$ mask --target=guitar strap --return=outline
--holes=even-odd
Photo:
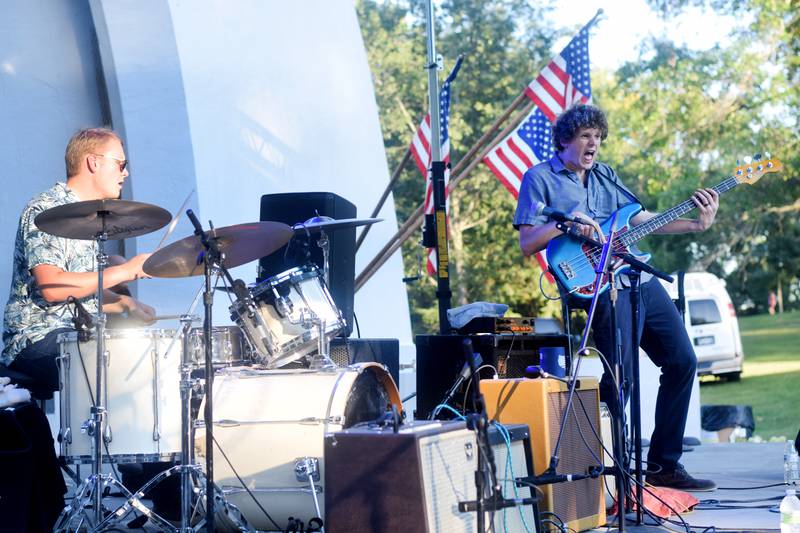
[[[635,195],[617,182],[606,176],[601,175],[597,172],[595,175],[610,182],[619,191],[633,203],[637,203],[642,205],[643,209],[647,210],[645,204],[638,199]]]

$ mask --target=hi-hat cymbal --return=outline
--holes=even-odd
[[[296,234],[305,234],[306,232],[313,233],[323,231],[327,232],[341,229],[354,228],[358,226],[370,225],[384,220],[379,218],[355,219],[357,218],[345,219],[335,219],[324,216],[318,216],[301,223],[294,224],[292,228]]]
[[[61,237],[83,240],[94,240],[104,228],[108,240],[117,240],[146,234],[164,227],[171,219],[170,212],[160,207],[142,202],[114,199],[75,202],[51,208],[37,215],[33,222],[39,229],[47,233]]]
[[[268,221],[241,224],[219,228],[205,232],[208,237],[215,239],[223,255],[225,268],[233,268],[270,254],[288,242],[292,235],[292,230],[288,225],[277,222]],[[149,276],[170,278],[197,276],[204,274],[203,258],[202,254],[205,250],[198,236],[194,235],[171,244],[153,253],[144,263],[143,269]]]

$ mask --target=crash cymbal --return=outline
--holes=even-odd
[[[228,268],[236,267],[270,254],[288,242],[292,235],[292,229],[287,225],[279,222],[265,221],[228,226],[205,232],[207,236],[215,238],[224,257],[224,266]],[[204,274],[203,257],[204,248],[199,237],[194,235],[173,243],[154,253],[144,262],[143,269],[150,276],[167,278],[188,277]]]
[[[353,228],[359,226],[370,225],[384,220],[379,218],[355,219],[335,219],[324,216],[317,216],[300,223],[294,224],[292,228],[296,234],[304,234],[308,232],[312,233],[322,231],[328,232],[342,229]]]
[[[164,227],[171,219],[170,213],[161,207],[141,202],[114,199],[81,201],[54,207],[37,215],[34,222],[39,229],[47,233],[61,237],[83,240],[93,240],[105,228],[108,240],[117,240],[146,234]]]

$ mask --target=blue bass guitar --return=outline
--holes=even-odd
[[[601,248],[584,242],[565,234],[550,241],[546,250],[546,256],[550,269],[562,287],[575,296],[581,298],[591,298],[594,291],[595,268],[600,257]],[[617,232],[612,244],[615,251],[628,253],[643,262],[649,261],[651,255],[638,250],[634,244],[650,233],[697,207],[690,199],[638,225],[630,226],[630,220],[643,209],[639,203],[632,203],[624,206],[617,211]],[[713,188],[720,194],[724,193],[741,183],[754,184],[764,174],[781,171],[783,165],[779,160],[769,159],[737,167],[732,176]],[[613,267],[615,275],[624,272],[629,267],[619,260]],[[612,216],[600,225],[605,236],[609,235]],[[601,293],[608,288],[608,276],[604,276],[600,289]]]

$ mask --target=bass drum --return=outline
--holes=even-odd
[[[324,435],[381,417],[391,405],[402,411],[398,390],[390,374],[378,363],[363,363],[330,371],[227,369],[217,374],[213,383],[214,438],[218,444],[214,456],[214,480],[222,489],[229,503],[237,507],[251,526],[261,530],[285,530],[291,516],[307,524],[318,515],[308,479],[299,480],[296,468],[307,459],[318,465],[318,480],[314,480],[320,509],[324,516],[323,470]],[[198,463],[205,461],[205,431],[200,427],[194,436]],[[237,479],[234,470],[274,522],[270,521]]]

